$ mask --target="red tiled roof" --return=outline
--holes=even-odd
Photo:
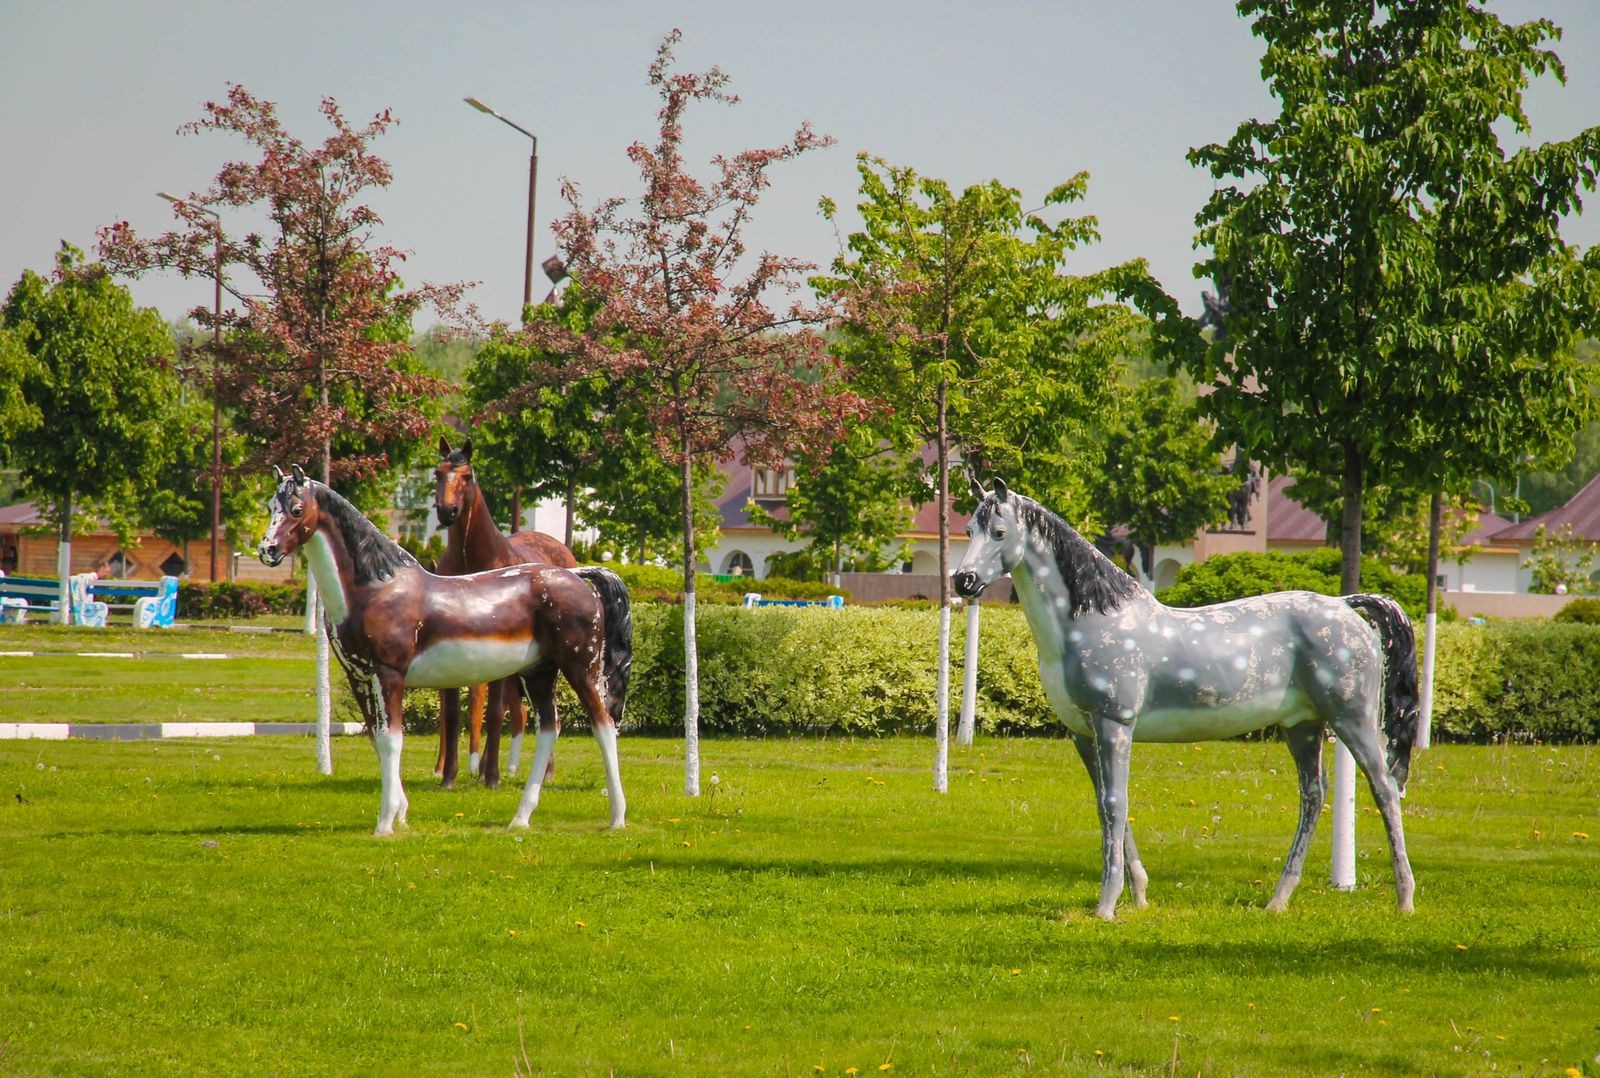
[[[35,504],[31,502],[24,502],[6,506],[0,507],[0,526],[10,525],[19,526],[35,525],[45,523],[40,515]]]
[[[721,517],[721,529],[726,530],[762,528],[750,519],[748,508],[753,487],[752,468],[736,459],[720,463],[719,468],[727,478],[723,490],[716,503]],[[907,534],[938,535],[938,505],[935,499],[918,506]],[[952,509],[949,516],[950,535],[957,536],[965,531],[970,516]],[[783,517],[787,513],[785,499],[764,499],[758,500],[762,507],[776,516]],[[923,458],[931,464],[933,448],[924,449]],[[952,471],[952,494],[955,481],[966,482]],[[805,478],[802,472],[796,474],[796,483],[803,483]]]
[[[1589,541],[1600,541],[1600,475],[1596,475],[1563,505],[1517,524],[1508,526],[1492,535],[1492,540],[1501,543],[1531,543],[1536,530],[1542,525],[1552,532],[1567,524],[1571,524],[1574,536]]]
[[[1289,493],[1296,480],[1286,474],[1270,478],[1268,489],[1267,540],[1271,542],[1305,542],[1322,543],[1326,541],[1327,525],[1323,519],[1294,500]]]

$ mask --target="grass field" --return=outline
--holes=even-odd
[[[370,837],[378,795],[376,756],[362,738],[335,738],[335,778],[316,776],[310,739],[138,742],[0,742],[0,1074],[221,1073],[876,1074],[1140,1073],[1185,1074],[1555,1074],[1600,1071],[1600,751],[1592,747],[1442,747],[1419,756],[1406,808],[1419,911],[1397,916],[1381,828],[1362,795],[1357,891],[1328,889],[1326,826],[1288,914],[1263,911],[1294,824],[1294,772],[1282,745],[1261,742],[1137,747],[1132,808],[1151,882],[1152,906],[1105,925],[1091,916],[1098,889],[1098,835],[1086,778],[1064,741],[985,740],[954,752],[949,796],[930,792],[931,743],[923,739],[706,742],[707,797],[682,798],[680,743],[636,737],[621,742],[631,826],[609,833],[598,755],[586,735],[563,739],[558,773],[526,834],[506,833],[518,790],[436,789],[430,738],[410,738],[405,761],[413,828],[391,841]],[[105,706],[122,715],[163,687],[143,679],[141,658],[99,672]],[[308,660],[308,640],[257,639],[261,669]],[[193,634],[141,636],[182,650],[241,651]],[[217,664],[191,661],[171,675],[218,681]],[[12,666],[0,668],[0,706],[31,698],[11,693]],[[63,665],[66,683],[94,674]]]

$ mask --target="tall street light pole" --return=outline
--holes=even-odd
[[[536,221],[535,204],[538,160],[536,135],[508,118],[475,97],[465,97],[465,102],[475,109],[495,118],[530,139],[531,146],[530,151],[525,253],[525,267],[521,317],[525,320],[527,311],[533,302],[534,247]],[[521,484],[514,484],[512,496],[511,533],[519,532],[521,524]]]
[[[538,160],[536,135],[498,112],[475,97],[466,97],[465,101],[473,108],[497,119],[530,139],[531,145],[529,168],[528,203],[526,230],[523,312],[533,303],[534,246],[535,230],[535,202]]]
[[[220,375],[221,357],[221,316],[223,275],[221,222],[218,213],[202,207],[193,205],[165,192],[158,192],[158,196],[178,206],[183,206],[212,218],[215,236],[213,273],[214,281],[214,317],[212,390],[213,410],[211,488],[210,580],[214,583],[219,580],[219,548],[221,525]]]

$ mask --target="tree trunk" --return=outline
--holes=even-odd
[[[948,788],[950,641],[950,601],[948,511],[949,507],[948,378],[943,377],[939,385],[937,408],[937,463],[939,538],[939,626],[936,698],[936,760],[934,772],[934,790],[944,794]]]
[[[1358,593],[1360,587],[1361,545],[1364,487],[1363,466],[1354,443],[1346,445],[1345,466],[1342,484],[1343,499],[1340,530],[1341,570],[1341,593],[1347,595]]]
[[[574,476],[570,474],[567,478],[565,493],[566,518],[564,542],[570,551],[573,541],[575,508],[574,504],[576,480]]]
[[[1436,490],[1431,496],[1427,566],[1427,588],[1423,666],[1421,681],[1419,714],[1415,748],[1431,748],[1431,712],[1433,701],[1433,690],[1437,625],[1438,589],[1437,585],[1442,514],[1442,493]]]
[[[696,558],[692,499],[693,473],[689,437],[685,431],[679,444],[683,457],[681,468],[681,492],[684,535],[684,579],[685,591],[684,614],[685,668],[685,794],[697,798],[701,791],[700,787],[698,673],[696,627]]]
[[[1334,748],[1334,776],[1332,806],[1332,852],[1330,869],[1331,883],[1337,890],[1352,890],[1355,886],[1355,762],[1341,741]],[[1341,558],[1341,594],[1354,595],[1360,588],[1361,531],[1363,502],[1363,468],[1354,443],[1345,446],[1345,468],[1342,485],[1343,499],[1340,536]]]
[[[521,495],[521,484],[513,484],[511,499],[509,530],[509,534],[516,534],[520,531],[522,514]]]
[[[60,517],[58,537],[58,607],[53,618],[54,622],[60,624],[71,624],[71,604],[70,587],[71,565],[71,523],[73,500],[69,493],[61,501]]]

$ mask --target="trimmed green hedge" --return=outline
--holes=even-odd
[[[804,600],[819,600],[837,594],[850,598],[850,591],[819,582],[773,577],[732,581],[718,581],[708,574],[701,573],[696,576],[697,602],[709,604],[742,604],[745,593],[756,592],[765,598]],[[683,601],[683,578],[680,570],[657,566],[622,564],[610,564],[627,585],[635,602],[654,601],[675,603]]]
[[[753,735],[837,732],[864,735],[931,732],[935,707],[937,611],[858,607],[837,611],[783,608],[754,610],[707,606],[699,611],[701,726],[708,733]],[[1440,626],[1433,730],[1440,740],[1501,740],[1592,741],[1600,737],[1600,627],[1536,623]],[[984,607],[980,630],[978,727],[987,733],[1065,735],[1042,692],[1034,643],[1018,608]],[[668,734],[680,731],[683,710],[682,609],[644,602],[635,606],[635,662],[628,725],[649,732]],[[965,618],[952,617],[952,724],[959,710]]]
[[[303,581],[282,584],[221,582],[212,583],[184,581],[179,587],[177,614],[178,619],[215,620],[229,618],[248,618],[268,614],[304,614],[306,587]]]
[[[1172,587],[1160,591],[1158,598],[1167,605],[1185,607],[1200,606],[1279,591],[1306,590],[1334,596],[1341,593],[1341,554],[1337,549],[1325,547],[1302,552],[1239,553],[1216,556],[1181,568]],[[1411,617],[1420,621],[1426,610],[1426,576],[1397,573],[1377,557],[1367,556],[1362,559],[1361,578],[1363,591],[1384,594],[1396,600]],[[1446,607],[1440,610],[1441,619],[1454,620],[1454,608]]]

